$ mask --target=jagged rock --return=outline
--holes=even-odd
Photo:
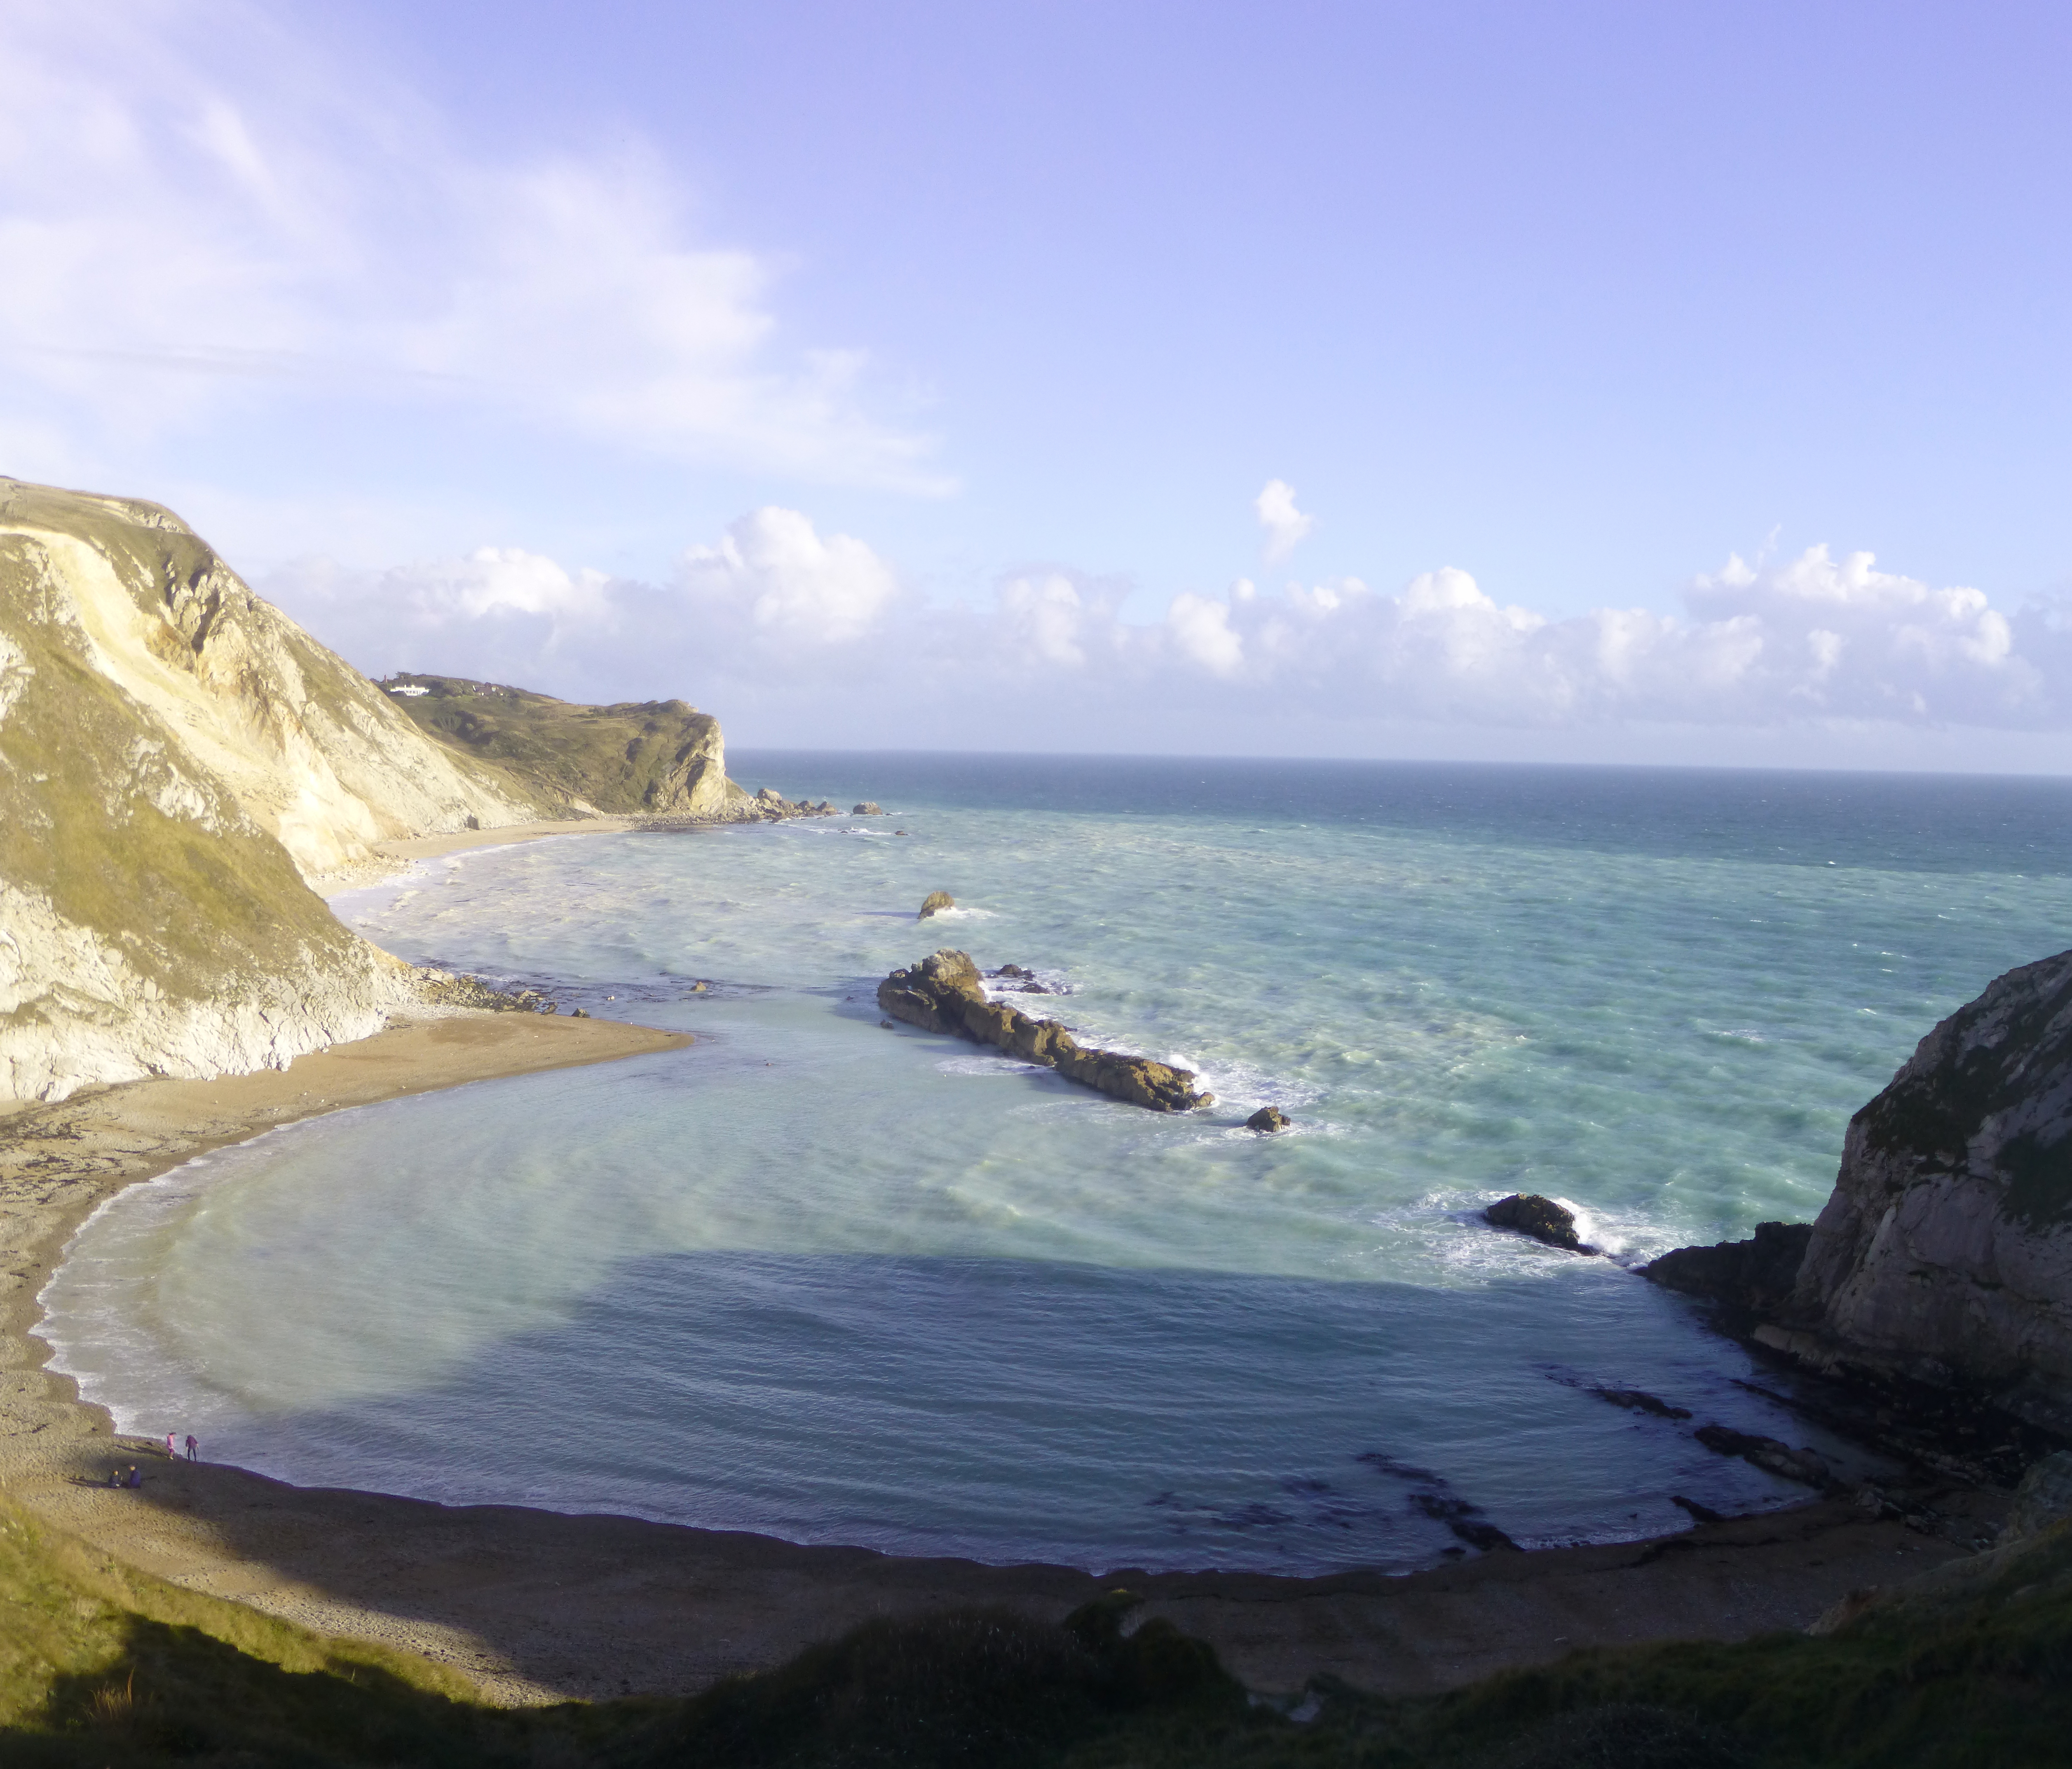
[[[1581,1242],[1576,1232],[1574,1213],[1553,1200],[1538,1195],[1512,1195],[1488,1207],[1482,1214],[1491,1225],[1521,1232],[1553,1247],[1593,1255],[1597,1249]]]
[[[1773,1314],[1789,1302],[1813,1231],[1810,1224],[1758,1224],[1753,1239],[1675,1249],[1641,1268],[1641,1275],[1661,1286],[1757,1314]]]
[[[1978,1395],[2029,1423],[2062,1434],[2072,1431],[2072,952],[2010,971],[1928,1034],[1891,1084],[1851,1121],[1835,1191],[1817,1220],[1782,1319],[1756,1329],[1758,1341],[1836,1373],[1868,1371]]]
[[[877,1001],[886,1014],[929,1031],[947,1033],[996,1047],[1023,1060],[1045,1066],[1083,1085],[1157,1111],[1184,1111],[1211,1105],[1214,1096],[1193,1088],[1194,1074],[1150,1059],[1083,1047],[1056,1021],[1035,1020],[1018,1010],[986,1000],[980,972],[968,955],[944,948],[909,968],[894,971],[878,986]]]
[[[865,801],[854,805],[851,814],[854,816],[882,816],[886,814],[879,805],[871,801]]]
[[[939,890],[931,893],[923,901],[918,913],[917,919],[927,919],[940,911],[956,907],[955,899],[950,894]]]
[[[1289,1127],[1293,1121],[1274,1107],[1269,1105],[1262,1107],[1245,1121],[1245,1128],[1261,1133],[1273,1133]]]

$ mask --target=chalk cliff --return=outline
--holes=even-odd
[[[1830,1367],[1862,1366],[1982,1392],[2008,1411],[2056,1432],[2072,1431],[2072,951],[2011,971],[1929,1033],[1889,1086],[1851,1121],[1835,1192],[1817,1220],[1782,1323],[1758,1330],[1758,1338]]]
[[[542,806],[520,783],[431,743],[372,685],[249,590],[185,524],[160,506],[0,479],[0,1099],[62,1098],[80,1085],[161,1074],[201,1076],[282,1065],[301,1052],[377,1030],[388,1009],[410,998],[408,969],[344,929],[309,886],[310,878],[366,861],[377,839],[533,818]]]
[[[1722,1303],[1737,1331],[1832,1374],[1897,1378],[1974,1397],[2049,1432],[2072,1434],[2072,951],[2009,972],[1928,1033],[1889,1085],[1851,1120],[1834,1192],[1812,1227],[1764,1224],[1753,1241],[1678,1250],[1644,1269],[1651,1280]]]

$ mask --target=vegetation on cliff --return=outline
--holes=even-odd
[[[442,676],[401,674],[379,684],[419,729],[460,755],[505,769],[531,792],[572,813],[651,814],[703,817],[720,815],[748,796],[726,778],[722,738],[717,720],[680,700],[586,706],[516,687]]]

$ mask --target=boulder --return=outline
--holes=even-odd
[[[918,913],[917,919],[926,919],[940,911],[956,907],[955,899],[945,891],[937,891],[931,893],[923,901]]]
[[[1054,1021],[1037,1020],[1018,1010],[987,1000],[978,969],[967,953],[944,948],[907,968],[891,973],[877,988],[877,1002],[886,1015],[930,1031],[950,1034],[1001,1049],[1014,1057],[1052,1068],[1068,1079],[1150,1109],[1169,1112],[1191,1110],[1213,1104],[1213,1095],[1194,1088],[1194,1073],[1141,1057],[1081,1047],[1066,1028]]]
[[[1553,1247],[1592,1255],[1597,1250],[1581,1242],[1575,1230],[1575,1216],[1571,1210],[1540,1195],[1512,1195],[1487,1207],[1482,1214],[1490,1224],[1523,1233]]]
[[[854,816],[882,816],[886,814],[879,805],[871,801],[865,801],[854,805],[851,814]]]
[[[1289,1127],[1293,1121],[1274,1107],[1269,1105],[1262,1107],[1245,1121],[1245,1128],[1260,1133],[1274,1133]]]

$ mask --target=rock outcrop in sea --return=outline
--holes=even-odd
[[[911,967],[894,971],[878,985],[877,1001],[886,1014],[928,1031],[946,1033],[992,1046],[1115,1097],[1160,1112],[1187,1111],[1214,1104],[1214,1095],[1195,1088],[1194,1073],[1145,1058],[1080,1046],[1062,1023],[1038,1019],[987,998],[980,972],[971,957],[960,951],[944,948]]]
[[[954,908],[956,905],[954,897],[949,893],[940,890],[931,892],[923,900],[917,914],[917,919],[926,919],[941,911]]]
[[[1655,1281],[1724,1300],[1759,1316],[1747,1336],[1832,1375],[1905,1381],[1973,1397],[2047,1432],[2072,1434],[2072,951],[2008,973],[1929,1033],[1892,1083],[1850,1121],[1835,1191],[1813,1225],[1762,1224],[1754,1241],[1674,1252],[1643,1269]]]
[[[1496,1227],[1522,1233],[1551,1246],[1587,1255],[1597,1253],[1597,1249],[1583,1243],[1577,1232],[1574,1212],[1559,1203],[1540,1195],[1511,1195],[1486,1207],[1482,1213],[1486,1221]]]

